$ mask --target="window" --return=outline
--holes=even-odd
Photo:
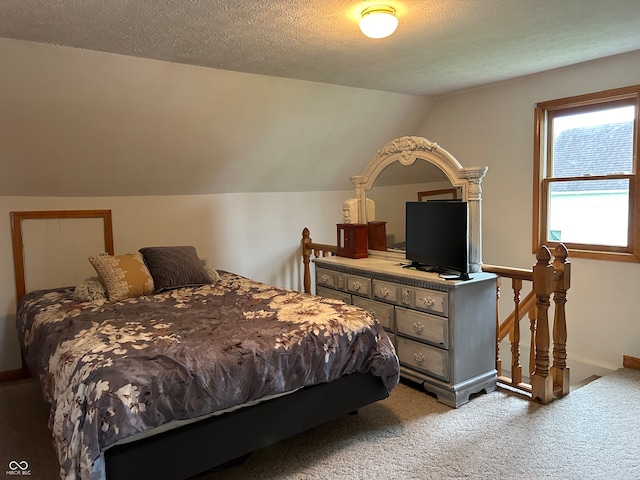
[[[622,261],[640,262],[640,184],[638,178],[639,123],[638,118],[640,85],[540,103],[535,108],[534,193],[534,252],[543,244],[553,249],[560,241],[566,245],[572,256]]]

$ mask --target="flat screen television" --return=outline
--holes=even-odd
[[[465,280],[469,279],[468,250],[468,207],[467,202],[456,200],[431,200],[423,202],[406,202],[406,258],[412,262],[406,266],[438,273],[444,278]]]

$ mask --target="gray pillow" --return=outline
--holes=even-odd
[[[198,256],[194,246],[160,246],[158,247],[145,247],[138,250],[142,255],[154,282],[156,293],[176,288],[191,286],[199,286],[213,283],[211,278]]]

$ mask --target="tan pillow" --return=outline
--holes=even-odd
[[[144,295],[152,294],[154,290],[153,278],[148,270],[140,253],[129,254],[114,256],[93,256],[89,258],[101,281],[107,290],[109,301],[113,302]]]

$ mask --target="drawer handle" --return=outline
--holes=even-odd
[[[385,287],[384,287],[379,290],[380,297],[385,297],[385,298],[389,296],[390,292],[390,290]]]
[[[421,299],[424,304],[426,308],[431,308],[435,305],[435,301],[432,297],[428,296]]]
[[[414,330],[416,334],[421,335],[424,331],[424,325],[420,322],[415,322],[413,325]]]
[[[403,299],[403,303],[408,305],[410,302],[410,291],[408,290],[403,290],[402,295]]]
[[[321,283],[326,284],[329,282],[329,276],[327,274],[323,274],[322,276],[321,274],[320,281]]]
[[[421,365],[424,363],[425,359],[424,355],[423,355],[419,352],[418,352],[414,354],[414,359],[417,365]]]
[[[357,291],[359,291],[362,286],[362,284],[361,283],[356,281],[352,284],[352,288]]]

